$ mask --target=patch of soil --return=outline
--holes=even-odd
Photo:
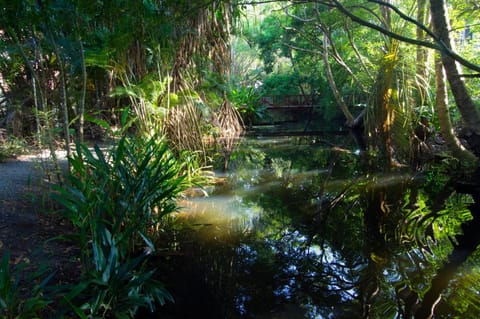
[[[0,163],[0,258],[8,251],[10,255],[10,262],[12,266],[23,264],[25,273],[21,276],[25,278],[44,267],[48,268],[46,274],[55,273],[49,285],[56,285],[74,281],[79,276],[79,269],[77,261],[78,250],[74,242],[63,239],[73,232],[73,228],[55,213],[52,204],[48,198],[49,184],[45,181],[40,159],[34,156],[25,156],[20,158]],[[26,292],[29,288],[29,281],[24,281]]]

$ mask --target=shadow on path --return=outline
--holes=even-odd
[[[51,213],[52,209],[51,204],[48,200],[49,188],[44,169],[45,162],[42,157],[30,156],[24,156],[17,159],[0,163],[0,258],[6,251],[10,251],[11,264],[23,263],[27,265],[26,270],[36,271],[43,264],[53,271],[57,272],[59,282],[64,278],[68,278],[72,270],[71,262],[74,258],[75,249],[73,245],[63,241],[50,239],[71,231],[70,226],[65,222]]]

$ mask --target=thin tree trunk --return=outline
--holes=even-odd
[[[362,92],[366,93],[368,91],[367,90],[362,82],[363,81],[360,81],[356,75],[351,69],[345,62],[339,54],[337,50],[334,42],[331,36],[331,33],[326,31],[329,30],[325,27],[327,26],[322,26],[322,31],[327,34],[328,40],[328,44],[330,45],[331,49],[331,55],[339,65],[343,67],[348,73],[352,78],[355,83],[359,88]],[[358,57],[361,59],[361,56],[356,56]],[[364,62],[365,61],[361,61],[363,65]]]
[[[57,55],[59,60],[61,86],[60,97],[61,108],[63,113],[63,123],[65,138],[65,148],[68,158],[71,154],[70,144],[71,142],[70,137],[69,120],[67,100],[66,82],[65,77],[65,70],[64,63],[62,58],[60,58],[60,53],[56,45],[57,44],[53,44]],[[53,36],[52,39],[53,42]]]
[[[480,136],[480,112],[468,92],[464,82],[460,75],[460,73],[455,60],[449,55],[443,52],[441,52],[442,61],[452,93],[463,120],[470,131],[477,136]],[[432,18],[432,22],[434,31],[437,35],[445,44],[448,48],[452,48],[452,42],[449,33],[448,13],[445,1],[443,0],[430,0],[430,7]]]
[[[37,83],[40,83],[38,76],[30,60],[27,56],[23,48],[20,44],[18,37],[13,29],[9,28],[6,29],[14,42],[15,47],[19,52],[26,66],[30,72],[33,79],[35,79]],[[43,95],[41,91],[40,90],[41,95],[40,100],[43,101]]]
[[[47,137],[47,142],[50,153],[50,156],[52,160],[58,181],[62,181],[62,177],[60,173],[60,166],[56,155],[54,143],[54,139],[50,125],[48,113],[46,109],[47,102],[46,95],[41,88],[36,89],[35,83],[38,83],[40,85],[39,77],[31,61],[27,56],[23,48],[20,44],[18,37],[14,30],[8,28],[7,31],[12,38],[16,47],[20,53],[24,62],[31,74],[33,83],[31,88],[36,90],[34,92],[35,97],[38,93],[40,95],[34,98],[39,101],[38,107],[40,108],[43,113],[45,125],[45,129]],[[42,122],[38,118],[39,123]],[[40,116],[40,113],[35,116]]]
[[[65,74],[65,67],[63,58],[49,26],[47,26],[47,33],[50,40],[55,54],[58,60],[59,71],[59,75],[61,84],[60,91],[60,102],[61,108],[63,115],[63,126],[65,138],[65,148],[68,158],[71,154],[70,144],[71,140],[70,139],[69,120],[67,100],[67,94]],[[67,169],[70,169],[69,165]]]
[[[459,159],[463,162],[464,161],[471,163],[476,161],[477,159],[474,154],[463,147],[460,142],[454,134],[448,110],[448,93],[445,78],[446,78],[442,62],[438,54],[435,55],[435,72],[436,94],[436,105],[438,118],[441,132],[452,155]]]
[[[85,62],[84,49],[83,44],[81,38],[80,40],[80,53],[82,73],[82,89],[80,103],[78,111],[78,137],[80,142],[83,143],[84,139],[84,123],[85,103],[86,97],[87,75]]]
[[[41,146],[40,129],[41,124],[40,122],[39,113],[38,94],[37,95],[36,81],[34,77],[32,77],[32,87],[34,102],[35,113],[36,131],[39,146]]]
[[[426,98],[426,86],[428,82],[427,79],[427,69],[426,65],[427,61],[427,49],[421,46],[416,46],[416,79],[418,94],[419,101],[416,101],[422,105],[423,105]],[[426,25],[427,16],[426,5],[426,0],[418,0],[417,3],[418,8],[417,11],[417,21],[421,23],[422,25]],[[421,28],[417,26],[416,31],[416,39],[420,41],[424,41],[425,37],[425,32]]]
[[[331,88],[335,98],[340,108],[346,119],[346,124],[349,128],[353,124],[354,118],[339,91],[337,87],[330,67],[329,60],[328,61],[329,56],[328,51],[329,53],[328,45],[329,43],[327,34],[323,31],[323,56],[325,67],[327,77]]]
[[[374,81],[374,77],[371,73],[369,68],[367,66],[364,58],[360,53],[355,43],[354,38],[352,34],[348,28],[348,26],[344,26],[344,30],[346,33],[350,44],[357,58],[361,65],[363,70],[368,76],[372,81]]]

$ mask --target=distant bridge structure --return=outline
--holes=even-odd
[[[266,106],[267,110],[271,110],[292,109],[292,108],[299,109],[306,109],[313,108],[320,105],[320,95],[274,95],[272,96],[266,96],[261,99],[260,102],[262,105]]]
[[[272,96],[265,96],[260,100],[260,104],[265,108],[264,116],[256,120],[256,125],[281,125],[289,123],[288,125],[295,123],[300,126],[304,127],[308,126],[312,119],[319,117],[322,113],[318,111],[320,108],[320,95],[274,95]]]

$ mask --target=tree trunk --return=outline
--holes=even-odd
[[[445,72],[440,57],[436,53],[435,60],[435,72],[436,94],[436,108],[441,132],[452,155],[464,162],[465,161],[470,163],[477,161],[476,157],[462,146],[460,142],[454,134],[448,110],[448,93],[445,81]]]
[[[57,181],[62,181],[61,171],[57,156],[55,151],[53,131],[46,111],[47,101],[46,95],[43,91],[40,84],[39,77],[33,65],[32,61],[26,54],[21,44],[17,35],[13,29],[8,28],[7,31],[11,37],[14,43],[15,47],[21,55],[25,65],[30,72],[33,81],[32,88],[35,100],[35,105],[36,109],[40,109],[40,112],[36,114],[37,122],[38,123],[42,122],[40,118],[40,113],[45,117],[43,120],[45,126],[45,130],[47,138],[47,142],[50,153],[51,158],[53,163]],[[38,84],[38,88],[37,89],[36,84]],[[39,135],[39,142],[41,139]],[[37,59],[37,56],[34,57]]]
[[[480,136],[480,112],[467,90],[464,82],[461,77],[456,61],[449,55],[444,52],[441,52],[441,57],[448,81],[457,106],[459,110],[466,127],[472,135]],[[447,47],[452,48],[452,42],[449,33],[448,13],[445,1],[443,0],[430,0],[430,7],[432,18],[432,22],[434,31],[440,39]]]
[[[81,38],[79,42],[80,44],[80,54],[82,73],[82,88],[80,102],[78,112],[78,138],[81,143],[85,142],[84,141],[84,137],[85,107],[86,96],[87,76],[84,51],[82,40]]]
[[[52,45],[57,56],[59,69],[59,76],[61,85],[60,86],[60,102],[61,108],[63,115],[63,126],[65,138],[65,148],[68,158],[71,154],[70,142],[71,144],[70,136],[70,132],[68,106],[68,102],[66,82],[65,66],[63,58],[59,49],[52,35],[51,36]]]
[[[354,118],[339,91],[336,85],[330,66],[328,59],[329,54],[328,43],[329,43],[327,34],[324,31],[323,36],[323,56],[325,67],[327,78],[335,98],[340,108],[346,119],[346,124],[349,128],[354,123]]]
[[[427,58],[428,54],[426,48],[421,46],[416,46],[416,78],[418,97],[418,101],[416,101],[419,105],[423,105],[427,94],[426,89],[428,81],[427,79],[428,75],[427,70]],[[426,4],[426,0],[418,0],[417,3],[418,8],[417,13],[417,21],[421,23],[422,25],[426,25],[427,15]],[[416,32],[416,39],[420,41],[425,41],[425,32],[417,25]]]

